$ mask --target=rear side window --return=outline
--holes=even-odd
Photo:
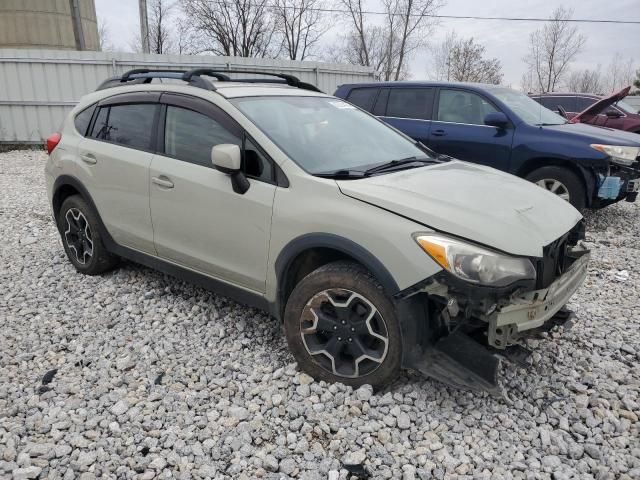
[[[234,144],[241,146],[241,139],[223,127],[219,122],[205,115],[181,107],[167,106],[164,140],[164,150],[166,155],[182,160],[208,167],[212,167],[211,156],[212,147],[219,144]]]
[[[76,115],[74,121],[75,127],[78,132],[83,136],[85,136],[95,109],[95,105],[91,105],[91,106],[85,109]]]
[[[432,107],[434,89],[430,88],[395,88],[390,90],[389,97],[387,105],[386,116],[403,118],[426,119],[430,119]]]
[[[157,104],[128,104],[124,105],[115,105],[101,108],[96,119],[92,132],[92,137],[101,140],[137,149],[150,150],[154,117],[157,108]]]
[[[378,88],[358,88],[351,90],[346,100],[355,105],[361,108],[370,112],[372,111],[374,101],[378,92]]]

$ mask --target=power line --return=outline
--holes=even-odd
[[[553,20],[548,18],[532,17],[509,17],[450,15],[431,14],[410,14],[409,17],[419,17],[439,19],[458,20],[473,20],[504,21],[527,22],[552,22]],[[563,19],[562,21],[574,23],[611,24],[617,24],[640,25],[640,20],[591,19]],[[309,7],[306,11],[313,11],[323,13],[333,13],[352,14],[349,10],[344,9]],[[263,7],[271,9],[294,9],[299,8],[294,6],[277,6],[266,2],[260,3],[243,2],[244,5],[250,5],[258,7]],[[406,16],[400,13],[391,13],[376,11],[362,11],[362,15],[393,16]],[[211,0],[210,3],[225,5],[234,5],[231,2],[222,0]]]

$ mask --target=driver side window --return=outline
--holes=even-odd
[[[482,97],[474,93],[460,90],[441,89],[440,93],[437,116],[437,120],[445,122],[477,125],[484,125],[484,119],[487,114],[491,113],[498,112],[496,108]]]

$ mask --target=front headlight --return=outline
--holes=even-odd
[[[612,161],[624,165],[631,165],[640,154],[640,147],[607,145],[599,144],[591,144],[591,147],[610,156]]]
[[[509,285],[519,280],[536,280],[536,271],[531,261],[525,258],[515,257],[503,254],[469,243],[464,242],[454,238],[436,234],[415,234],[414,238],[424,251],[428,254],[442,267],[457,277],[471,283],[488,286],[501,287]]]

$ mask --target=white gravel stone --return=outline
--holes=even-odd
[[[373,478],[498,479],[508,480],[577,478],[634,480],[640,478],[639,415],[640,354],[640,204],[621,203],[587,215],[587,239],[593,252],[588,277],[569,305],[576,313],[573,329],[558,329],[526,343],[534,351],[532,367],[526,370],[505,364],[500,374],[509,400],[457,390],[412,373],[403,373],[390,388],[374,394],[368,385],[355,390],[342,384],[328,385],[298,371],[281,332],[281,325],[265,314],[166,275],[126,262],[111,273],[92,278],[77,273],[66,259],[46,198],[42,172],[46,156],[42,152],[18,151],[0,154],[0,286],[0,478],[92,479],[97,478],[168,478],[168,469],[176,478],[265,479],[347,479],[342,461],[365,465]],[[44,373],[57,369],[47,389],[40,389]]]

